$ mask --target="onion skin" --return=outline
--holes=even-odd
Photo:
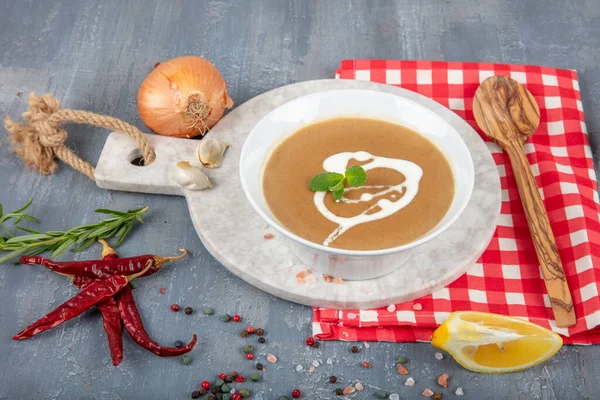
[[[233,102],[227,92],[226,82],[211,62],[201,57],[185,56],[169,60],[156,66],[144,80],[138,92],[138,110],[143,121],[154,132],[161,135],[176,137],[189,138],[204,134],[220,120],[226,108],[232,108]]]

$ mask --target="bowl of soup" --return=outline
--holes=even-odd
[[[273,110],[256,125],[247,138],[241,152],[240,175],[243,191],[256,212],[272,227],[287,238],[294,253],[307,267],[325,274],[346,279],[368,279],[382,276],[404,265],[415,251],[448,229],[464,210],[471,196],[474,184],[474,169],[470,152],[457,131],[435,112],[415,102],[400,96],[376,91],[351,89],[320,92],[295,99]],[[314,192],[309,189],[309,183],[315,175],[326,172],[340,172],[359,164],[367,175],[367,183],[358,187],[345,187],[343,197],[336,201],[331,192]]]

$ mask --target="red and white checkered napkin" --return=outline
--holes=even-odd
[[[524,318],[563,335],[566,344],[600,344],[600,241],[599,200],[591,150],[589,145],[576,71],[534,66],[451,62],[349,60],[343,62],[337,72],[337,78],[364,80],[394,85],[420,93],[450,108],[469,123],[484,137],[475,122],[472,110],[473,96],[480,83],[490,75],[507,75],[525,85],[536,99],[540,109],[541,121],[539,128],[524,147],[546,207],[575,306],[578,324],[565,330],[556,327],[508,157],[493,143],[488,144],[500,172],[502,191],[501,219],[493,238],[484,253],[465,275],[446,287],[432,294],[411,302],[374,310],[339,310],[314,309],[313,333],[321,339],[363,341],[428,341],[434,329],[445,320],[450,312],[461,310],[483,311]]]

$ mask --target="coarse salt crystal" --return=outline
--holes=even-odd
[[[392,304],[388,306],[387,309],[388,312],[392,312],[396,311],[396,306],[393,304]]]
[[[303,370],[303,366],[300,364],[299,363],[296,367],[296,371],[299,372]]]
[[[399,400],[400,398],[398,394],[394,393],[393,393],[389,395],[389,400]]]
[[[414,386],[415,382],[415,381],[412,377],[408,377],[410,378],[407,378],[404,384],[405,385],[410,387]]]
[[[368,349],[369,347],[370,349],[370,344],[367,342],[362,342],[364,343],[364,347]]]
[[[464,394],[462,387],[458,387],[455,392],[456,395],[459,396],[463,396]]]
[[[406,367],[402,364],[397,364],[397,370],[399,374],[403,375],[407,375],[408,373],[408,371]]]
[[[431,389],[427,388],[420,394],[425,397],[429,397],[433,396],[434,392]]]
[[[328,365],[333,365],[333,360],[331,357],[327,359],[326,362]]]
[[[348,395],[353,393],[357,390],[352,386],[348,386],[343,390],[343,394],[346,395]]]
[[[316,283],[317,280],[315,276],[311,275],[305,278],[305,282],[309,284],[313,284]]]
[[[312,363],[312,364],[314,367],[318,367],[320,365],[318,361],[316,360],[315,359]]]
[[[413,310],[422,310],[422,306],[421,303],[417,303],[413,305]]]
[[[438,352],[436,352],[435,355],[434,354],[436,360],[442,360],[444,357],[442,353]]]
[[[361,391],[364,389],[363,385],[359,382],[357,382],[354,386],[356,390]]]
[[[302,277],[297,277],[297,284],[300,285],[304,285],[305,281],[306,280]]]
[[[343,284],[343,282],[342,278],[337,277],[336,276],[333,280],[334,283],[339,284]]]
[[[270,354],[267,354],[266,360],[271,363],[276,363],[277,361],[277,357],[272,354],[268,353]]]
[[[443,387],[446,388],[448,385],[447,380],[448,382],[449,375],[447,374],[441,374],[437,379],[438,384]]]
[[[267,233],[265,234],[264,235],[264,239],[270,239],[274,238],[275,235],[271,233]]]

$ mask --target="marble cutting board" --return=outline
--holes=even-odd
[[[411,300],[436,291],[459,277],[476,261],[491,239],[500,214],[501,194],[499,177],[496,166],[486,145],[476,132],[456,114],[432,100],[410,91],[386,85],[367,82],[344,80],[317,80],[288,85],[260,95],[239,106],[223,118],[209,133],[231,144],[221,168],[204,170],[214,184],[214,189],[201,191],[187,191],[178,186],[171,177],[177,161],[186,160],[198,165],[195,155],[198,140],[177,139],[155,135],[145,135],[157,154],[154,164],[143,167],[134,166],[129,162],[140,155],[133,140],[120,133],[111,133],[102,152],[95,173],[97,185],[106,189],[185,196],[194,226],[202,242],[212,255],[233,273],[249,283],[273,295],[295,302],[317,307],[347,309],[361,309],[385,306]],[[347,281],[342,284],[328,283],[317,273],[314,282],[299,285],[295,274],[307,268],[298,261],[288,247],[285,238],[280,235],[268,240],[264,239],[264,233],[274,233],[254,211],[243,194],[238,173],[240,151],[246,137],[258,121],[275,108],[295,98],[316,92],[348,88],[381,91],[404,97],[423,105],[439,115],[457,130],[470,150],[475,168],[475,185],[472,197],[466,209],[456,222],[444,233],[416,250],[414,256],[402,267],[384,277],[363,281]]]

